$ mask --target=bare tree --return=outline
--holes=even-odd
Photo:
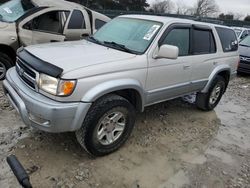
[[[176,14],[183,15],[193,15],[194,13],[194,8],[186,5],[183,1],[178,1],[176,4]]]
[[[236,20],[240,20],[244,19],[244,14],[238,13],[234,13],[234,19]]]
[[[214,15],[214,14],[219,12],[219,8],[215,1],[216,0],[197,0],[197,3],[195,7],[195,15],[201,17],[211,16]]]
[[[151,7],[151,11],[155,13],[171,13],[173,11],[174,7],[174,5],[172,1],[170,0],[156,0],[152,5]]]

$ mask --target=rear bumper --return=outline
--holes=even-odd
[[[250,74],[250,63],[246,64],[247,63],[239,63],[238,72]]]
[[[6,95],[15,108],[19,113],[23,121],[27,125],[32,126],[41,130],[48,132],[55,132],[53,133],[74,131],[78,130],[81,126],[89,108],[91,103],[74,102],[70,103],[64,103],[55,101],[44,96],[32,90],[25,85],[19,78],[15,70],[16,69],[11,68],[7,73],[6,78],[3,82],[3,87]]]

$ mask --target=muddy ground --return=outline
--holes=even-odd
[[[192,188],[250,187],[250,76],[240,76],[232,82],[218,107],[214,111],[204,112],[197,110],[195,106],[179,99],[160,104],[147,108],[145,112],[137,116],[136,126],[130,139],[120,150],[108,156],[96,159],[89,157],[77,143],[73,133],[59,134],[49,134],[26,127],[21,121],[18,115],[9,104],[0,89],[0,187],[6,188],[11,187],[18,187],[17,182],[6,163],[5,157],[12,153],[18,157],[30,174],[31,180],[34,187],[62,187],[69,188],[73,187],[136,188],[175,188],[179,187]]]

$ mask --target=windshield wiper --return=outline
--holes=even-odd
[[[104,40],[104,44],[110,45],[116,47],[117,47],[126,52],[134,54],[135,52],[128,48],[124,45],[120,44],[117,43],[112,41],[113,42],[105,41]]]
[[[102,44],[103,43],[92,36],[89,36],[88,39],[89,40],[98,44]]]

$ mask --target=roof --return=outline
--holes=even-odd
[[[212,27],[222,27],[232,29],[232,28],[226,26],[215,24],[203,22],[194,21],[194,20],[178,18],[162,16],[148,15],[123,15],[118,17],[131,18],[132,18],[148,20],[152,21],[161,22],[165,24],[176,22],[177,23],[184,23],[195,24],[204,25]]]

